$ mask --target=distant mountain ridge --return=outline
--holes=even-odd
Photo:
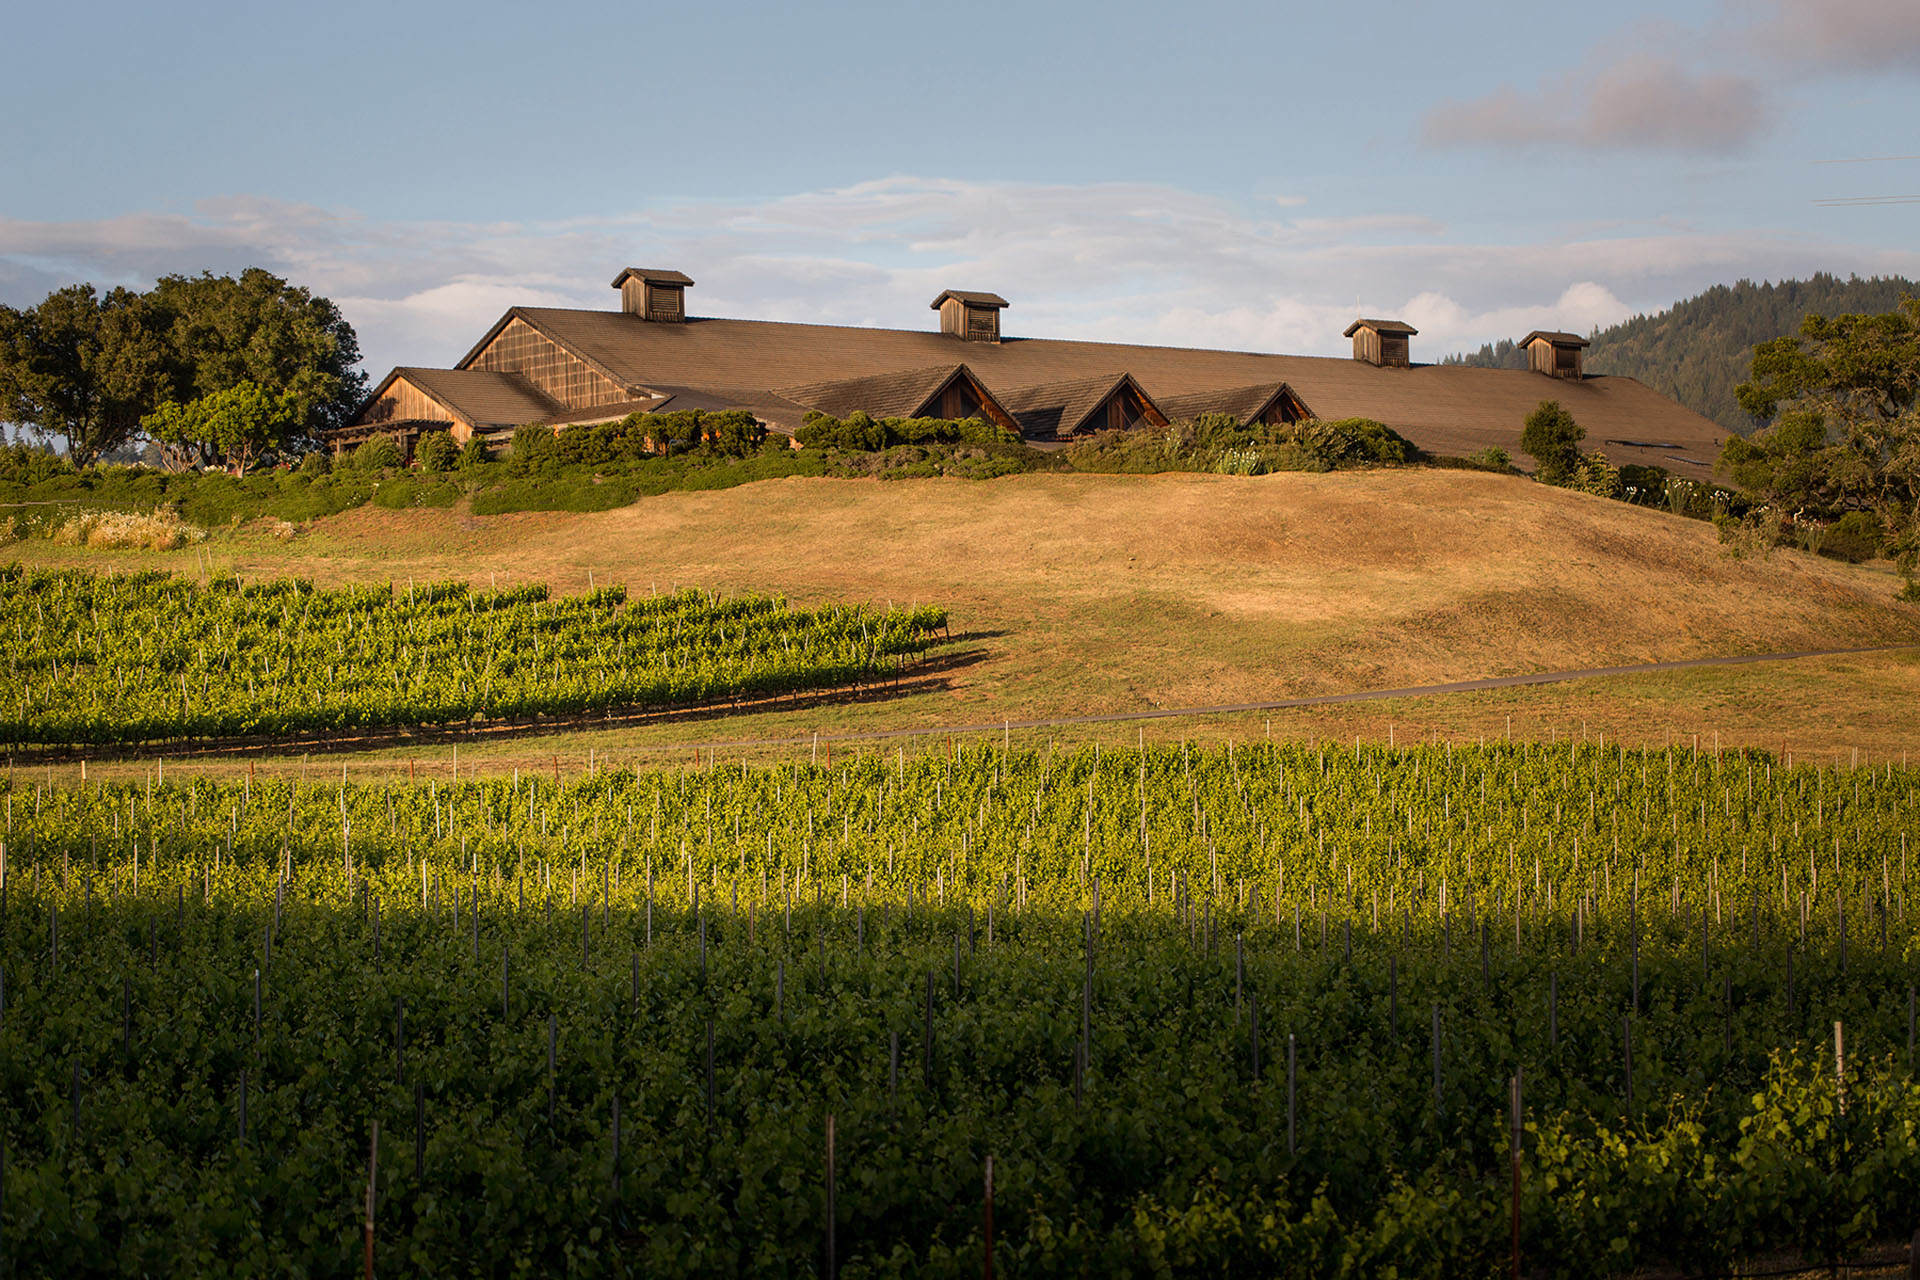
[[[1757,343],[1797,332],[1805,314],[1870,314],[1894,311],[1903,295],[1920,295],[1920,282],[1900,277],[1843,278],[1819,272],[1809,279],[1718,285],[1653,315],[1641,315],[1593,333],[1585,364],[1587,373],[1631,376],[1736,432],[1745,434],[1762,425],[1740,410],[1733,389],[1748,377],[1752,350]],[[1516,369],[1526,368],[1525,352],[1505,338],[1476,352],[1445,357],[1443,364]]]

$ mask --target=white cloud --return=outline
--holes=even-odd
[[[1469,242],[1421,215],[1295,218],[1264,200],[1250,207],[1148,184],[996,184],[902,177],[757,201],[667,201],[631,214],[536,224],[380,222],[349,213],[257,200],[209,202],[189,215],[139,213],[85,223],[0,222],[0,299],[31,303],[56,281],[144,284],[159,274],[262,265],[337,300],[356,327],[374,376],[395,364],[444,364],[458,358],[510,304],[612,308],[611,277],[625,264],[677,267],[693,275],[696,314],[930,328],[929,300],[944,287],[990,288],[1010,297],[1009,333],[1325,354],[1345,352],[1341,331],[1356,314],[1399,316],[1420,328],[1415,358],[1428,359],[1541,326],[1585,331],[1740,276],[1777,277],[1821,270],[1920,274],[1920,252],[1874,252],[1764,233],[1709,235],[1679,231],[1503,245]]]

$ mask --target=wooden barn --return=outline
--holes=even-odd
[[[939,319],[925,329],[882,329],[699,316],[692,305],[694,280],[678,270],[627,267],[612,280],[620,305],[604,310],[513,306],[451,370],[399,368],[382,381],[353,422],[332,437],[341,449],[382,431],[409,444],[427,429],[491,438],[529,421],[557,427],[686,408],[746,410],[777,432],[793,433],[809,411],[889,417],[980,417],[1021,432],[1035,447],[1054,448],[1096,431],[1154,426],[1207,414],[1230,414],[1244,424],[1363,417],[1385,422],[1428,453],[1462,455],[1497,445],[1516,455],[1523,419],[1544,398],[1558,399],[1619,464],[1644,463],[1704,477],[1711,473],[1723,433],[1714,423],[1630,378],[1587,375],[1582,364],[1586,340],[1568,332],[1535,331],[1524,340],[1533,372],[1419,364],[1411,356],[1415,327],[1393,319],[1360,318],[1347,328],[1353,359],[1024,337],[1006,329],[1013,303],[998,293],[947,288],[931,304]]]

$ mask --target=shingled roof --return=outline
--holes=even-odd
[[[966,369],[964,363],[938,366],[815,383],[779,389],[783,397],[836,417],[843,417],[857,410],[864,411],[874,418],[913,417],[957,375]]]
[[[935,298],[930,305],[930,309],[937,310],[949,299],[955,299],[972,305],[999,308],[1006,308],[1011,305],[1005,298],[990,292],[947,289]]]
[[[1309,418],[1317,415],[1285,382],[1251,384],[1246,386],[1179,396],[1163,397],[1158,400],[1159,407],[1172,421],[1191,421],[1205,414],[1230,415],[1244,425],[1261,417],[1278,399],[1292,399],[1297,417]]]
[[[681,286],[684,287],[694,285],[692,278],[677,270],[633,267],[626,267],[612,280],[612,288],[618,288],[630,277],[637,278],[649,283]]]
[[[1608,448],[1611,461],[1670,467],[1677,458],[1710,469],[1725,431],[1712,421],[1630,378],[1601,376],[1555,382],[1530,372],[1439,365],[1386,370],[1345,357],[1316,357],[1017,337],[965,347],[969,368],[1006,403],[1007,389],[1078,380],[1126,369],[1154,400],[1284,381],[1324,419],[1363,416],[1385,422],[1428,452],[1463,455],[1494,444],[1516,452],[1523,418],[1543,399],[1558,399],[1594,438],[1674,442],[1680,451],[1621,446]],[[956,339],[934,332],[695,317],[679,325],[655,325],[621,312],[518,307],[503,316],[494,333],[516,317],[624,385],[657,388],[662,385],[714,388],[797,387],[952,364]]]
[[[1389,333],[1417,335],[1419,330],[1401,321],[1391,320],[1362,318],[1356,320],[1344,331],[1342,336],[1351,337],[1363,327],[1381,333]]]
[[[1086,428],[1096,411],[1118,392],[1130,387],[1155,413],[1161,410],[1129,373],[1119,372],[1024,387],[1002,394],[1001,401],[1019,423],[1024,435],[1042,439],[1066,439]]]
[[[565,407],[541,392],[522,375],[472,370],[449,370],[418,367],[397,367],[375,390],[369,399],[377,399],[395,379],[405,379],[444,407],[459,420],[479,429],[515,426],[565,412]]]

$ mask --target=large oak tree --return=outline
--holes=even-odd
[[[367,391],[356,335],[335,304],[260,268],[248,268],[238,276],[166,275],[146,294],[118,288],[101,297],[87,284],[58,290],[32,309],[0,308],[0,414],[44,437],[66,437],[76,460],[86,464],[133,438],[145,416],[168,402],[186,405],[249,383],[271,397],[290,396],[298,422],[281,446],[290,452],[316,443],[322,431],[346,422]],[[228,454],[221,441],[169,440],[165,452],[175,465],[204,465]]]
[[[1920,300],[1908,296],[1895,311],[1878,315],[1806,316],[1798,336],[1780,338],[1754,347],[1751,378],[1736,391],[1743,410],[1771,424],[1749,438],[1731,437],[1723,448],[1722,463],[1738,484],[1782,510],[1828,515],[1855,510],[1872,512],[1882,520],[1887,546],[1904,572],[1912,574],[1920,557],[1920,396]]]

